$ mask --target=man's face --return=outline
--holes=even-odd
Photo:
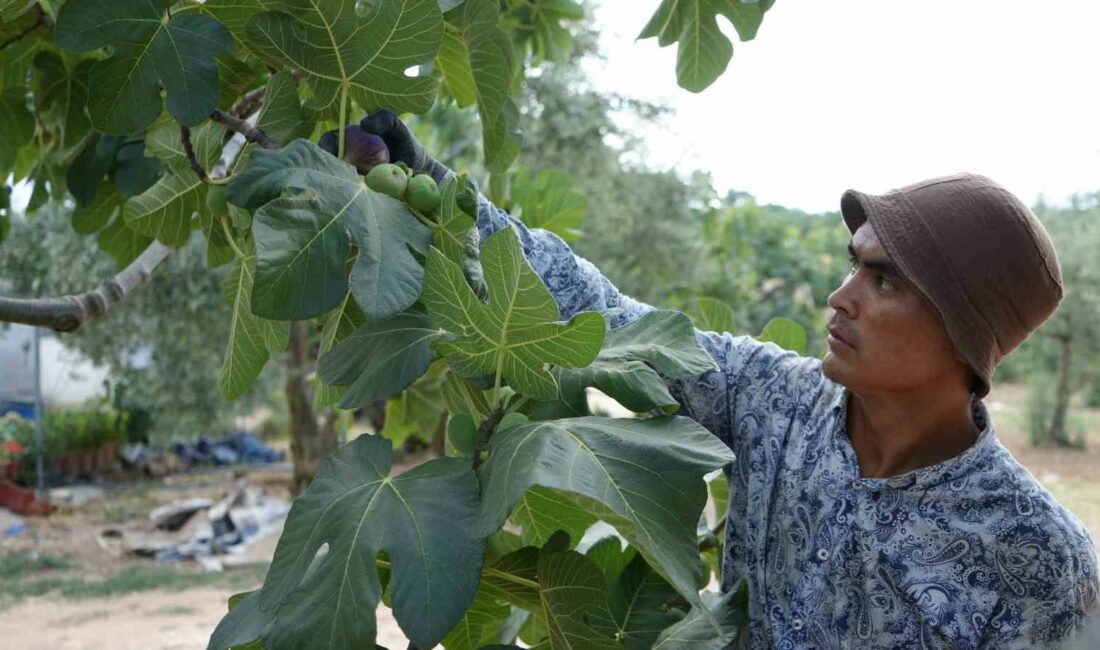
[[[933,306],[913,284],[903,278],[889,260],[876,234],[868,221],[855,232],[849,246],[852,259],[852,271],[839,288],[829,296],[828,305],[835,311],[829,322],[828,352],[822,367],[825,375],[860,395],[870,396],[911,391],[946,382],[967,384],[969,373],[964,363],[959,359]]]

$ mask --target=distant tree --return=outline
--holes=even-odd
[[[738,332],[758,332],[772,317],[781,316],[792,319],[808,331],[810,353],[816,355],[822,351],[823,338],[822,333],[828,296],[843,280],[847,271],[845,247],[849,234],[837,213],[816,215],[776,205],[758,205],[751,195],[739,193],[717,208],[709,210],[703,223],[701,240],[707,244],[701,260],[695,295],[720,299],[733,308],[733,321]]]
[[[1045,390],[1042,386],[1051,377],[1051,399],[1039,401],[1049,403],[1049,412],[1032,414],[1034,443],[1076,447],[1083,442],[1076,440],[1070,425],[1070,411],[1073,398],[1091,385],[1100,384],[1100,295],[1100,267],[1097,263],[1097,252],[1100,248],[1100,192],[1072,198],[1068,207],[1058,208],[1041,204],[1034,209],[1053,237],[1061,264],[1065,296],[1059,309],[1024,345],[1019,357],[1030,360],[1030,379],[1043,378],[1037,381],[1029,381],[1034,390]]]

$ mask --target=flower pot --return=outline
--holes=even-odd
[[[100,470],[110,470],[114,468],[117,457],[118,441],[113,439],[105,442],[101,445]]]
[[[80,459],[78,450],[73,449],[69,449],[65,451],[62,459],[64,468],[64,473],[67,478],[74,478],[80,474]]]
[[[80,473],[83,475],[90,475],[94,473],[96,461],[96,450],[93,448],[84,448],[79,451],[80,462],[79,460]]]

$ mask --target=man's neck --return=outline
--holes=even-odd
[[[971,416],[969,395],[955,391],[945,395],[943,390],[931,389],[923,392],[870,397],[849,393],[847,421],[849,436],[857,457],[862,478],[883,478],[898,475],[955,457],[971,446],[980,433]]]

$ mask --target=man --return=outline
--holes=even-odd
[[[996,365],[1054,311],[1062,297],[1060,266],[1046,231],[1018,199],[985,177],[961,174],[924,181],[878,197],[850,190],[842,196],[842,214],[851,233],[852,273],[830,297],[829,352],[822,362],[728,333],[697,332],[697,339],[721,369],[671,386],[684,411],[733,448],[738,461],[726,472],[731,483],[722,589],[749,580],[751,645],[755,648],[1047,648],[1069,637],[1098,602],[1096,553],[1087,531],[997,441],[990,416],[980,400],[988,393]],[[653,309],[623,295],[588,262],[573,255],[561,238],[529,228],[481,198],[477,222],[483,239],[502,226],[516,229],[529,262],[552,292],[565,319],[579,311],[619,309],[610,326],[619,327]],[[362,120],[363,128],[384,137],[392,156],[441,180],[450,170],[429,157],[394,114],[382,110]]]

